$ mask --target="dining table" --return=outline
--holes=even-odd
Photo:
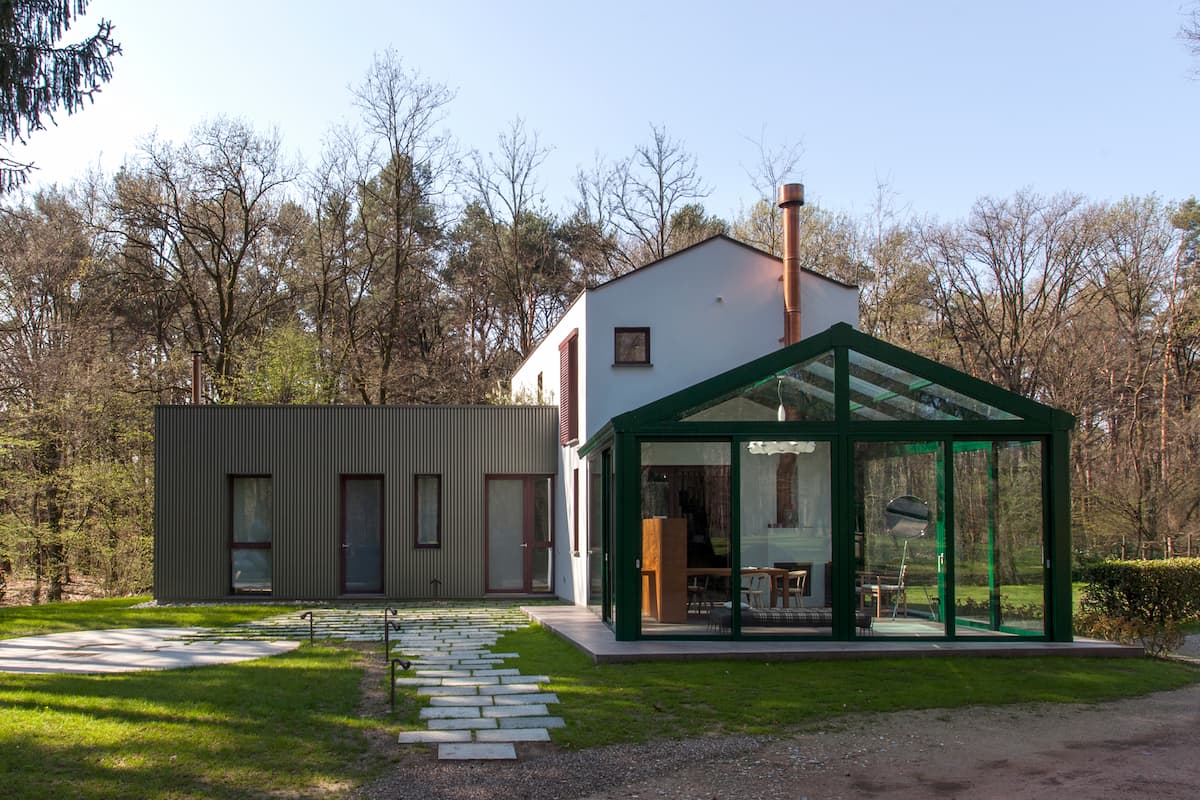
[[[764,575],[768,577],[769,595],[769,606],[773,608],[779,606],[779,600],[782,600],[782,607],[789,607],[791,591],[789,578],[793,576],[795,571],[785,568],[771,567],[745,566],[740,569],[740,575],[744,577],[750,575]],[[698,567],[685,569],[689,578],[701,576],[720,577],[731,577],[733,569],[726,567]],[[799,581],[799,585],[803,586],[803,581]]]

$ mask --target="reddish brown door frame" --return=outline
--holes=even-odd
[[[385,579],[385,541],[384,536],[386,515],[385,506],[384,476],[379,474],[341,474],[340,479],[339,527],[340,531],[340,590],[342,594],[368,595],[384,593]],[[347,590],[347,557],[348,545],[346,539],[346,483],[351,480],[373,480],[378,482],[379,519],[378,542],[379,546],[378,589],[370,590]]]
[[[485,474],[484,479],[484,567],[485,591],[489,593],[532,593],[532,579],[534,550],[548,550],[550,554],[549,589],[553,590],[553,569],[556,514],[555,505],[554,476],[547,474]],[[489,493],[492,480],[523,480],[522,502],[524,506],[523,513],[523,579],[521,589],[495,589],[491,588],[490,561],[490,512]],[[548,539],[546,543],[535,542],[535,516],[534,489],[535,481],[546,480],[548,494],[547,511]]]

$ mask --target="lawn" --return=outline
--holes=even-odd
[[[291,606],[262,605],[200,606],[131,608],[151,599],[145,596],[76,602],[50,603],[34,606],[18,606],[0,607],[0,639],[30,635],[113,628],[162,627],[224,627],[297,610]]]
[[[1200,671],[1185,665],[1148,659],[1069,658],[1065,657],[1009,658],[947,657],[943,658],[777,662],[731,661],[687,661],[597,665],[568,643],[537,627],[506,634],[497,647],[522,653],[518,664],[524,674],[547,674],[562,704],[555,710],[564,717],[568,727],[552,732],[555,743],[570,748],[720,733],[777,733],[790,726],[812,723],[851,711],[881,712],[910,709],[1037,702],[1091,702],[1175,688],[1200,680]]]
[[[372,777],[380,760],[370,755],[370,739],[421,726],[416,713],[425,700],[410,689],[397,690],[397,712],[387,715],[381,694],[374,695],[371,715],[361,716],[363,661],[350,647],[305,646],[287,655],[223,666],[106,676],[26,675],[0,674],[0,782],[3,796],[26,798],[228,798],[341,795]],[[850,712],[1039,701],[1088,702],[1173,688],[1200,680],[1200,670],[1150,659],[974,658],[765,663],[746,661],[664,662],[597,666],[572,646],[537,626],[506,634],[496,649],[522,654],[510,664],[526,674],[548,674],[568,727],[553,732],[555,744],[568,748],[724,733],[776,733]],[[129,609],[130,600],[0,609],[0,635],[135,625],[222,625],[288,610],[278,606],[254,606]],[[375,688],[386,690],[385,677]]]
[[[302,794],[314,796],[340,793],[364,777],[354,767],[366,748],[365,729],[383,722],[356,716],[361,670],[353,665],[353,652],[342,649],[306,646],[287,655],[231,665],[107,676],[0,675],[0,781],[4,796],[32,800],[43,798],[236,798]]]

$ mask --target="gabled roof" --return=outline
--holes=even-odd
[[[782,259],[778,256],[724,234],[715,234],[709,237],[682,249],[669,254],[663,257],[589,288],[584,291],[593,291],[605,288],[610,285],[672,260],[693,250],[710,244],[716,240],[723,240],[761,256],[764,256],[782,265]],[[802,272],[844,288],[857,289],[856,285],[846,283],[809,269],[802,269]]]
[[[591,292],[601,291],[614,284],[643,274],[647,270],[674,260],[699,248],[707,246],[719,239],[779,263],[782,270],[782,259],[778,256],[743,242],[724,234],[715,234],[710,237],[618,276],[609,279],[594,286],[587,287],[577,294],[547,333],[516,367],[511,374],[516,375],[532,355],[542,344],[550,333],[582,297]],[[846,289],[858,289],[856,285],[843,282],[809,269],[802,269],[803,273]]]
[[[1075,420],[1070,414],[1019,395],[855,330],[847,323],[838,323],[825,331],[613,418],[580,449],[584,454],[615,432],[644,430],[700,432],[749,425],[776,424],[776,406],[786,405],[790,415],[786,425],[802,424],[831,430],[848,423],[855,432],[920,430],[922,435],[950,433],[1031,435],[1072,428]],[[844,409],[835,400],[844,391],[846,399]]]

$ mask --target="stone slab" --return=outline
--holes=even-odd
[[[476,742],[461,744],[440,744],[438,750],[438,760],[516,760],[515,748],[512,743],[480,743]]]
[[[528,716],[530,717],[516,717],[500,718],[497,720],[500,728],[523,728],[527,727],[544,728],[561,728],[566,727],[565,722],[561,717],[554,717],[550,716],[538,717]]]
[[[466,686],[447,686],[435,685],[421,687],[416,690],[419,695],[438,696],[471,695],[476,694],[476,687]],[[503,688],[501,687],[483,687],[486,688]]]
[[[471,742],[472,736],[471,730],[427,730],[423,731],[403,731],[398,734],[398,743],[405,744],[425,743],[430,744]]]
[[[479,694],[484,695],[527,694],[536,693],[540,691],[539,687],[535,684],[502,684],[500,685],[479,687]]]
[[[531,704],[527,705],[519,705],[484,707],[480,709],[482,716],[489,717],[547,716],[548,716],[548,710],[545,704]]]
[[[494,718],[462,718],[458,719],[428,719],[428,726],[430,730],[462,730],[485,729],[493,729],[497,727],[498,720]],[[531,718],[513,718],[517,719],[533,719]]]
[[[544,728],[510,728],[512,729],[480,730],[475,733],[477,742],[547,742],[551,740],[548,730]]]
[[[494,698],[487,696],[472,695],[468,696],[454,696],[432,697],[429,704],[434,707],[443,706],[457,706],[461,707],[472,706],[489,706],[494,704]],[[512,697],[521,697],[519,696],[509,696]]]
[[[420,710],[420,719],[476,718],[480,717],[480,711],[478,707],[428,707]]]
[[[534,693],[530,694],[496,695],[492,697],[495,705],[547,704],[554,703],[560,703],[555,693]]]
[[[501,679],[495,676],[486,676],[482,677],[447,677],[442,679],[442,686],[465,686],[476,687],[494,685],[498,685]]]

